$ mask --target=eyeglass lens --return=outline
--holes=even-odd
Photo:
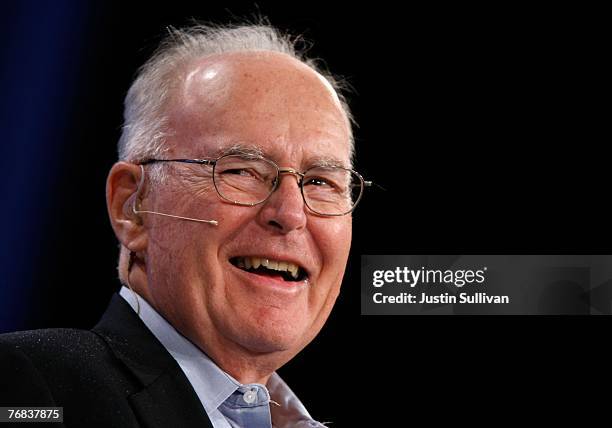
[[[218,192],[223,198],[236,203],[248,205],[252,205],[265,201],[275,189],[278,172],[276,165],[265,159],[230,155],[220,158],[215,165],[213,178]],[[320,166],[307,170],[302,180],[302,191],[305,202],[310,209],[320,214],[327,215],[340,215],[351,211],[359,200],[363,189],[363,183],[360,177],[353,171],[338,167],[330,167]]]

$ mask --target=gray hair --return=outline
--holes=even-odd
[[[165,139],[173,132],[169,129],[165,108],[180,77],[180,72],[190,61],[221,53],[259,51],[270,51],[286,54],[300,61],[325,78],[335,91],[346,116],[350,139],[350,160],[354,158],[354,145],[351,126],[354,122],[343,92],[349,88],[344,80],[336,78],[314,59],[306,58],[305,52],[297,47],[303,40],[299,37],[294,38],[266,24],[233,26],[198,25],[183,29],[168,28],[169,34],[153,55],[139,70],[136,78],[129,90],[125,99],[124,124],[118,145],[119,159],[132,162],[158,157],[165,152]]]

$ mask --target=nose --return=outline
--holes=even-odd
[[[290,170],[281,170],[279,177],[280,182],[275,190],[269,198],[263,205],[258,214],[258,219],[261,225],[265,228],[270,229],[277,233],[287,234],[292,231],[302,229],[305,227],[307,219],[304,201],[301,192],[299,181],[301,178],[298,174]]]

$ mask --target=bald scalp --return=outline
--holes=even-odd
[[[270,128],[268,138],[299,138],[303,134],[319,128],[322,139],[339,137],[347,142],[346,153],[339,153],[350,164],[350,122],[335,91],[324,77],[307,65],[283,53],[261,51],[257,52],[236,52],[219,54],[192,61],[184,67],[167,113],[174,138],[167,139],[171,150],[185,140],[186,135],[206,135],[216,138],[222,135],[227,137],[234,132],[237,141],[248,141],[253,129],[261,129],[261,123],[274,122],[275,126]],[[334,130],[334,135],[325,135],[323,129]],[[278,123],[285,123],[286,129],[279,128]],[[278,122],[282,116],[286,120]]]
[[[192,61],[186,65],[181,72],[183,76],[175,88],[170,107],[170,112],[178,110],[184,112],[188,110],[209,111],[214,110],[218,113],[235,105],[246,105],[257,106],[265,103],[265,98],[275,97],[280,104],[289,97],[316,96],[318,102],[310,107],[318,110],[326,103],[332,103],[350,133],[350,121],[343,109],[338,95],[327,79],[309,66],[287,54],[267,51],[256,52],[233,52],[214,55]]]

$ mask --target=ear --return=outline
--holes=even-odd
[[[123,162],[117,162],[112,167],[107,178],[106,187],[106,199],[108,212],[113,229],[116,236],[123,246],[136,253],[144,251],[147,245],[147,234],[139,215],[133,212],[133,204],[139,202],[136,200],[142,171],[139,165]]]

